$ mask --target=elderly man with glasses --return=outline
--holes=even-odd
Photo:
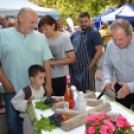
[[[128,108],[131,108],[131,104],[133,104],[134,102],[134,57],[134,51],[133,53],[134,47],[134,35],[132,26],[127,20],[121,19],[117,19],[112,23],[111,28],[112,37],[113,39],[108,43],[102,70],[103,74],[103,84],[101,88],[101,90],[105,89],[105,87],[107,91],[109,89],[112,82],[113,75],[113,71],[114,71],[117,79],[118,84],[120,84],[121,89],[117,92],[115,97],[117,101],[123,105]]]

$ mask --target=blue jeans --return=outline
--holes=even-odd
[[[13,94],[3,93],[3,97],[5,102],[6,115],[7,125],[9,129],[10,133],[11,134],[23,134],[22,126],[22,122],[20,117],[19,116],[19,112],[18,112],[12,107],[11,100],[15,95],[16,94]]]

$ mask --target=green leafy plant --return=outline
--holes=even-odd
[[[43,110],[50,109],[51,108],[51,104],[46,104],[48,105],[44,104],[44,101],[42,100],[37,102],[36,103],[35,108],[38,109]]]
[[[49,118],[45,117],[44,118],[42,114],[41,116],[41,118],[38,122],[37,119],[34,124],[34,134],[40,134],[41,130],[47,131],[51,132],[52,130],[58,128],[54,125],[56,124],[50,124],[50,122]]]

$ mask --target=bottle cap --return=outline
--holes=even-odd
[[[73,85],[70,87],[72,91],[76,91],[75,90],[77,91],[76,87]]]
[[[66,75],[66,83],[70,83],[70,75]]]

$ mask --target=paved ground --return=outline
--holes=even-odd
[[[7,134],[8,129],[6,123],[6,116],[4,115],[0,115],[0,134]]]

